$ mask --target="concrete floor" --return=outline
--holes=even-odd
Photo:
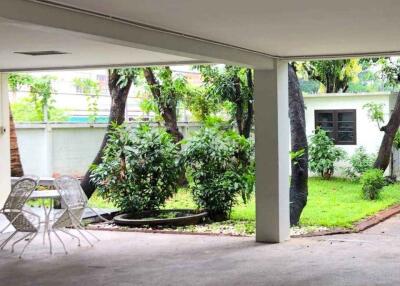
[[[110,232],[95,232],[102,239],[92,248],[85,245],[79,248],[69,238],[65,238],[70,252],[67,256],[63,254],[60,246],[57,247],[57,254],[50,256],[39,238],[34,241],[22,260],[8,251],[0,251],[0,285],[5,286],[40,285],[40,286],[53,285],[59,286],[66,285],[195,285],[316,285],[320,286],[333,285],[400,285],[400,217],[397,216],[361,234],[341,235],[325,237],[299,238],[280,244],[265,244],[255,243],[253,238],[220,237],[193,235],[150,234],[142,233]]]

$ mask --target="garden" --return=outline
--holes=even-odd
[[[222,121],[214,119],[208,121],[202,129],[178,146],[174,144],[172,138],[163,128],[152,129],[146,125],[134,130],[125,125],[115,126],[109,136],[109,142],[104,152],[103,162],[92,170],[92,177],[98,187],[90,202],[93,207],[108,208],[116,208],[136,219],[166,219],[159,212],[171,211],[172,217],[178,210],[178,216],[183,216],[181,210],[205,211],[209,214],[201,220],[187,225],[141,223],[135,224],[135,228],[144,229],[206,233],[221,233],[235,235],[252,235],[255,231],[254,160],[254,147],[252,139],[246,139],[229,130]],[[382,171],[372,168],[374,158],[361,147],[347,160],[349,165],[341,170],[336,167],[337,161],[344,160],[346,156],[342,150],[335,146],[324,130],[317,130],[309,140],[310,170],[319,177],[311,177],[308,181],[308,202],[302,213],[299,224],[292,228],[292,234],[301,234],[336,228],[352,229],[355,223],[380,211],[400,203],[400,189],[398,183],[394,183],[385,178]],[[345,174],[345,178],[333,177],[337,170]],[[182,182],[182,172],[186,174],[187,182]],[[123,228],[127,226],[113,226],[106,227]]]
[[[201,76],[201,86],[191,86],[184,77],[175,74],[170,67],[157,67],[114,69],[108,70],[108,83],[111,99],[109,124],[100,149],[92,164],[80,182],[93,207],[118,209],[119,213],[114,218],[114,224],[102,227],[153,229],[179,231],[252,235],[255,231],[255,160],[254,133],[254,73],[251,69],[233,66],[212,66],[192,66]],[[350,156],[334,143],[332,122],[322,122],[310,137],[306,137],[303,92],[305,78],[311,79],[318,89],[324,87],[326,92],[344,92],[353,85],[361,67],[368,72],[368,66],[378,63],[387,82],[397,82],[400,61],[395,64],[384,59],[374,63],[353,59],[354,60],[295,62],[289,64],[289,110],[292,142],[290,156],[291,160],[290,189],[290,220],[293,235],[337,228],[352,229],[359,221],[400,203],[400,189],[392,173],[385,177],[384,170],[388,169],[393,148],[400,149],[400,134],[397,130],[400,123],[400,97],[396,102],[395,108],[386,126],[382,126],[385,121],[382,105],[371,103],[364,106],[371,120],[381,131],[387,129],[378,154],[369,154],[361,146]],[[50,120],[57,112],[51,104],[52,78],[34,78],[12,73],[9,79],[11,90],[16,91],[20,85],[30,85],[29,102],[34,102],[39,120],[45,114],[51,116],[44,121]],[[146,114],[153,114],[160,127],[152,128],[141,120],[138,128],[133,129],[126,121],[125,114],[127,97],[133,83],[145,85],[146,95],[140,106]],[[91,122],[95,122],[99,92],[98,82],[76,78],[73,83],[87,96],[88,109],[91,113]],[[195,120],[201,123],[201,129],[184,138],[178,126],[179,108],[189,111]],[[351,122],[341,121],[341,135],[351,134]],[[17,105],[12,108],[18,119]],[[329,87],[331,81],[339,84]],[[339,162],[347,162],[343,167]]]

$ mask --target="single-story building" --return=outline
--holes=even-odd
[[[337,146],[341,148],[347,153],[348,157],[352,155],[358,147],[364,147],[369,154],[377,155],[383,137],[383,133],[379,128],[376,122],[372,121],[365,106],[366,104],[371,103],[382,105],[383,108],[385,125],[389,118],[397,97],[397,93],[381,92],[376,93],[369,93],[345,94],[341,93],[329,94],[304,94],[306,125],[307,137],[312,135],[317,126],[327,131]],[[398,173],[398,162],[400,162],[398,152],[395,152],[394,159],[395,157],[395,174]],[[340,167],[347,164],[344,162],[340,162],[336,174],[341,175]]]

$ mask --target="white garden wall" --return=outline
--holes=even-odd
[[[94,158],[99,148],[106,129],[106,124],[60,124],[17,124],[17,133],[22,163],[26,174],[33,174],[41,176],[52,176],[60,174],[67,174],[76,176],[80,176],[84,174]],[[197,123],[180,123],[179,126],[185,137],[189,136],[191,132],[196,130],[201,126]],[[156,127],[158,124],[152,124]]]
[[[22,162],[26,174],[36,174],[42,176],[51,176],[59,174],[83,175],[92,161],[98,150],[106,128],[104,124],[54,124],[17,124],[17,131]],[[314,110],[351,109],[356,109],[357,145],[337,145],[346,151],[349,156],[360,146],[364,146],[368,152],[376,154],[379,148],[383,134],[369,118],[367,112],[363,107],[367,103],[371,102],[384,104],[385,120],[389,118],[390,111],[397,95],[388,93],[375,93],[373,94],[328,94],[304,95],[307,135],[312,135],[315,126],[314,115]],[[186,137],[201,126],[197,123],[179,123],[180,128]],[[396,166],[400,163],[400,154],[395,154]],[[338,166],[345,166],[346,162],[340,162]]]

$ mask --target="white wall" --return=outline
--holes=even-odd
[[[315,128],[314,110],[339,109],[356,109],[356,123],[357,145],[336,145],[345,150],[350,156],[355,150],[355,149],[361,146],[365,147],[368,152],[373,153],[377,153],[384,133],[379,130],[378,126],[369,119],[367,111],[362,107],[367,103],[371,102],[384,105],[385,123],[388,119],[390,114],[390,98],[392,95],[388,93],[376,93],[372,94],[328,94],[304,95],[304,99],[306,107],[305,115],[306,117],[306,130],[308,136],[312,135]]]
[[[9,125],[9,117],[7,83],[7,74],[0,73],[0,129],[1,127],[0,134],[0,207],[2,207],[9,193],[10,189],[10,148]],[[7,131],[4,133],[3,131]]]
[[[94,158],[99,148],[105,132],[106,124],[57,124],[16,124],[20,154],[25,174],[33,174],[41,176],[52,176],[62,174],[66,174],[80,176],[84,174]],[[186,138],[189,135],[200,127],[199,123],[180,123],[179,128]]]

